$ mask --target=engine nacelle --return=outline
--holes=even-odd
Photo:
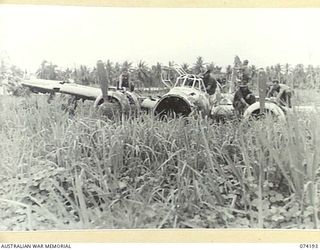
[[[286,119],[285,113],[283,109],[276,104],[272,102],[266,102],[264,107],[265,113],[270,114],[281,121],[285,121]],[[248,119],[255,116],[259,116],[260,112],[261,114],[260,106],[260,102],[256,102],[248,107],[245,111],[244,114],[244,118],[247,119]]]
[[[108,93],[108,101],[112,103],[117,103],[119,106],[122,112],[137,111],[141,108],[140,107],[138,96],[136,93],[132,92],[115,90],[109,90]],[[101,93],[96,99],[94,103],[94,107],[97,107],[103,103],[103,97]]]
[[[190,115],[194,111],[200,111],[204,115],[208,115],[210,111],[210,105],[209,100],[205,93],[195,89],[191,88],[179,87],[175,87],[162,97],[156,104],[153,112],[155,116],[160,116],[171,115],[173,114],[179,116],[186,116]]]

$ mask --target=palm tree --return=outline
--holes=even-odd
[[[41,79],[47,79],[45,78],[46,76],[46,66],[48,62],[45,60],[44,59],[41,63],[40,67],[36,72],[36,76]]]
[[[97,69],[98,68],[94,67],[93,68],[89,73],[89,80],[90,78],[89,83],[91,83],[98,84],[97,73]],[[107,74],[108,83],[109,81],[110,83],[108,76]]]
[[[316,88],[317,86],[318,90],[320,87],[319,82],[320,84],[320,68],[318,65],[315,69],[315,84],[317,84]]]
[[[238,69],[239,68],[242,66],[242,63],[238,55],[237,54],[234,58],[234,68]]]
[[[277,63],[279,64],[277,64],[274,66],[275,76],[276,77],[280,80],[282,77],[281,68],[281,64]]]
[[[58,76],[56,68],[58,67],[57,65],[50,63],[49,68],[49,70],[48,79],[53,80],[57,80],[57,76]]]
[[[293,83],[294,87],[305,87],[305,78],[304,65],[302,64],[297,64],[295,68],[294,67],[293,76]]]
[[[268,80],[272,81],[270,80],[272,80],[272,76],[271,69],[268,65],[266,68],[266,73]]]
[[[86,65],[80,65],[79,74],[79,79],[81,83],[81,84],[85,85],[89,85],[90,83],[90,72]]]
[[[216,74],[221,74],[222,67],[220,66],[215,66],[214,71]]]
[[[40,67],[37,71],[36,74],[38,78],[42,79],[53,80],[57,80],[58,76],[57,69],[56,71],[57,65],[52,64],[52,62],[49,63],[48,61],[44,60],[43,60]]]
[[[10,58],[6,51],[0,51],[0,73],[1,77],[5,75],[3,74],[9,69],[11,62]]]
[[[315,86],[315,73],[314,69],[312,65],[308,65],[307,69],[306,70],[306,83],[309,88],[314,88]]]
[[[137,72],[136,70],[137,75],[137,79],[145,85],[143,86],[149,85],[150,87],[151,79],[148,67],[146,63],[144,61],[140,60],[137,66]]]
[[[63,73],[64,80],[67,80],[71,78],[72,74],[72,70],[69,68],[67,68]]]
[[[130,70],[132,67],[132,62],[124,61],[121,68],[123,70],[131,71]]]
[[[23,77],[24,74],[23,70],[22,70],[18,67],[15,65],[11,65],[10,69],[12,72],[12,73],[14,76]]]
[[[115,83],[117,84],[119,80],[119,76],[121,75],[121,67],[119,63],[117,61],[114,65],[114,67],[111,66],[112,70],[111,71],[110,78],[110,82]],[[110,64],[111,65],[112,65],[111,61]],[[108,71],[107,72],[108,74]]]
[[[110,83],[113,83],[114,79],[116,78],[115,73],[115,68],[113,67],[113,63],[108,59],[106,63],[105,64],[106,71],[108,80]]]
[[[166,71],[166,77],[164,78],[170,79],[168,80],[174,81],[178,75],[176,71],[172,69],[177,64],[173,61],[169,61],[168,63],[169,69],[170,70]]]
[[[3,58],[1,58],[0,67],[0,74],[3,74],[6,70],[6,66],[5,62]]]
[[[90,85],[90,84],[95,82],[96,80],[96,76],[90,70],[86,65],[80,65],[79,68],[75,68],[73,72],[71,73],[72,77],[74,80],[76,82],[83,85]]]
[[[226,77],[227,81],[231,80],[232,73],[233,69],[232,71],[232,66],[230,65],[229,64],[226,68]]]
[[[284,66],[284,77],[285,81],[288,85],[292,86],[293,82],[294,81],[290,81],[289,83],[289,81],[292,76],[291,68],[290,64],[286,63]]]
[[[182,69],[188,73],[189,73],[190,69],[188,68],[190,67],[189,64],[185,63],[184,62],[181,66]]]
[[[152,66],[151,70],[152,84],[152,85],[157,86],[159,86],[161,81],[162,67],[160,63],[158,61],[157,64]]]
[[[194,65],[193,70],[195,74],[200,74],[205,68],[204,64],[205,65],[203,58],[200,56],[198,57],[197,58],[196,63]]]
[[[117,62],[116,61],[114,68],[114,73],[115,73],[117,77],[121,74],[121,68],[119,63]]]
[[[206,64],[206,70],[210,70],[211,72],[215,72],[216,68],[215,64],[212,62],[208,64]]]

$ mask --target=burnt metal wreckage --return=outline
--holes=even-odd
[[[232,103],[234,94],[229,92],[223,94],[221,86],[218,81],[214,93],[209,94],[202,75],[189,74],[177,65],[170,67],[163,67],[161,77],[162,83],[170,90],[162,96],[149,97],[141,96],[136,90],[119,89],[115,87],[108,86],[105,69],[102,62],[98,61],[97,65],[98,73],[98,78],[101,88],[86,86],[58,81],[44,80],[40,79],[26,80],[22,80],[22,86],[28,88],[35,93],[50,93],[49,99],[56,93],[68,94],[74,96],[75,100],[89,100],[94,101],[94,107],[98,107],[105,102],[117,103],[121,111],[147,111],[158,117],[173,117],[198,115],[210,117],[215,120],[224,119],[231,119],[235,117],[234,107]],[[258,75],[259,91],[259,96],[256,97],[256,102],[247,107],[243,115],[244,119],[267,113],[271,114],[280,120],[285,120],[287,113],[292,112],[292,109],[279,104],[274,98],[266,98],[266,76],[264,71],[260,70]],[[303,112],[312,110],[314,108],[309,106],[295,107]]]

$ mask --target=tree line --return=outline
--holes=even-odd
[[[127,61],[121,62],[113,62],[108,59],[105,63],[109,82],[115,86],[123,69],[127,69],[130,73],[130,79],[136,86],[143,87],[159,87],[163,86],[161,82],[161,70],[163,65],[159,62],[150,66],[145,62],[141,60],[135,65],[131,62]],[[283,83],[287,84],[295,88],[310,89],[320,89],[320,66],[315,67],[311,65],[305,66],[302,64],[293,65],[287,64],[283,65],[279,64],[275,64],[265,68],[267,76],[270,81],[275,78],[279,79]],[[96,67],[89,67],[85,65],[81,65],[71,68],[62,69],[55,64],[44,59],[36,72],[36,77],[41,79],[56,80],[64,80],[73,79],[76,83],[89,86],[97,84]],[[211,70],[217,78],[227,81],[231,80],[234,68],[233,64],[228,65],[223,72],[222,67],[212,62],[205,62],[202,56],[198,56],[193,64],[184,63],[180,65],[187,73],[194,74],[200,74],[207,70]],[[257,83],[257,74],[258,68],[254,65],[249,65],[252,80],[251,82],[254,87]],[[24,73],[19,67],[12,65],[9,68],[12,75],[22,77]],[[0,71],[7,73],[8,69],[1,60]],[[174,62],[170,61],[166,66],[173,66]]]

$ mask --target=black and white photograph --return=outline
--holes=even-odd
[[[301,8],[149,8],[0,4],[0,231],[145,229],[319,229],[320,205],[320,69],[320,9]]]

